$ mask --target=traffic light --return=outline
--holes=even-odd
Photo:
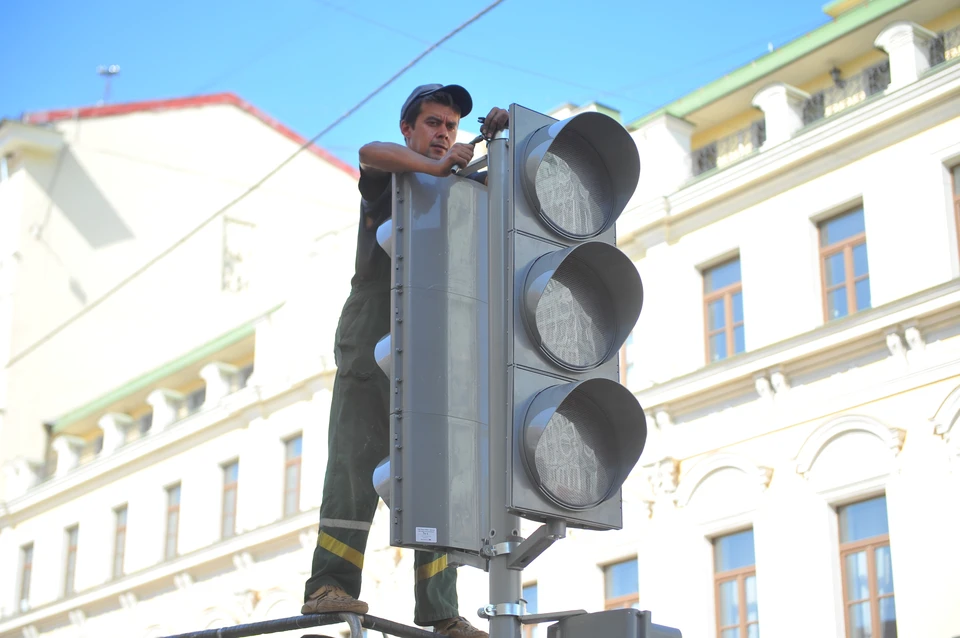
[[[513,104],[510,110],[511,137],[507,162],[510,174],[506,248],[508,332],[505,376],[512,409],[508,409],[512,453],[508,455],[507,508],[520,516],[541,521],[565,521],[569,526],[602,529],[622,528],[620,488],[640,457],[646,438],[645,415],[633,394],[619,383],[618,352],[639,317],[643,300],[642,282],[634,265],[616,246],[615,223],[636,188],[640,170],[637,148],[625,129],[610,116],[588,111],[561,121]]]
[[[390,456],[381,462],[373,476],[375,488],[391,509],[391,545],[436,551],[460,550],[477,555],[481,549],[487,502],[488,397],[487,226],[487,187],[473,180],[458,177],[438,178],[419,173],[406,173],[393,176],[393,216],[377,230],[378,241],[391,258],[391,332],[376,345],[375,358],[390,382]]]
[[[459,176],[438,178],[414,172],[393,176],[393,215],[378,231],[378,239],[391,258],[392,331],[376,346],[375,357],[390,381],[390,456],[379,465],[372,480],[391,510],[391,545],[420,549],[459,550],[488,558],[517,525],[501,517],[505,514],[593,529],[622,527],[620,488],[643,451],[647,431],[643,411],[634,396],[619,383],[618,352],[639,317],[643,300],[642,282],[634,265],[615,245],[615,222],[636,188],[640,169],[636,146],[624,128],[610,117],[589,111],[561,121],[516,105],[510,105],[510,138],[489,143],[489,170],[484,184],[469,178],[470,166]]]
[[[616,609],[600,612],[571,616],[547,627],[547,638],[594,638],[598,636],[622,638],[683,638],[679,629],[653,624],[651,612],[632,609]]]

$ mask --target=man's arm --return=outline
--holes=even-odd
[[[453,165],[465,166],[473,158],[474,145],[457,143],[453,145],[441,159],[435,160],[420,154],[400,144],[385,142],[374,142],[364,145],[359,152],[361,168],[367,173],[421,172],[439,177],[449,176]]]

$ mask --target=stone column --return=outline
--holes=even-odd
[[[645,123],[633,133],[640,154],[641,174],[636,201],[641,204],[651,199],[671,194],[692,177],[691,137],[695,127],[689,122],[669,114],[662,114]]]
[[[936,34],[912,22],[900,21],[887,26],[876,38],[874,44],[888,53],[889,59],[891,81],[887,90],[894,90],[916,81],[930,67],[929,50],[929,42],[936,38]]]
[[[84,443],[83,439],[75,436],[61,434],[54,439],[52,445],[57,454],[57,463],[54,477],[58,478],[65,475],[71,470],[77,467]]]
[[[101,417],[98,424],[103,432],[103,446],[101,452],[104,454],[110,454],[121,446],[125,441],[127,429],[132,425],[133,420],[129,415],[121,413],[108,413]]]
[[[803,107],[806,100],[810,97],[808,93],[784,83],[775,83],[762,89],[753,97],[752,105],[764,111],[766,131],[766,139],[762,148],[773,146],[790,140],[797,131],[803,128]]]
[[[39,483],[38,466],[24,457],[17,457],[4,463],[3,467],[6,484],[6,494],[0,494],[0,501],[9,501],[22,495]]]
[[[222,398],[230,394],[233,380],[237,372],[237,368],[232,365],[220,362],[213,362],[204,366],[200,371],[200,375],[206,383],[205,404],[210,406],[218,404]]]
[[[153,407],[153,414],[152,429],[159,432],[165,429],[177,420],[177,413],[183,398],[182,394],[173,390],[167,389],[156,389],[147,398],[147,402]]]

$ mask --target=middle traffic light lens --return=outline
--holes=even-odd
[[[617,468],[616,453],[613,447],[615,438],[602,432],[609,419],[589,398],[574,392],[559,407],[549,420],[537,444],[535,455],[536,469],[541,481],[540,487],[563,506],[576,509],[593,507],[604,500],[612,489]]]
[[[589,369],[601,364],[607,359],[617,336],[616,315],[612,309],[608,291],[600,277],[585,263],[574,256],[563,261],[547,284],[536,308],[536,325],[545,351],[563,365],[577,369]]]

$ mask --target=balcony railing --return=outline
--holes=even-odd
[[[960,57],[960,26],[950,30],[938,33],[936,38],[932,39],[929,43],[929,56],[930,66],[933,67],[958,57]]]
[[[831,117],[865,100],[869,97],[885,90],[890,82],[890,74],[889,61],[885,60],[851,77],[839,81],[839,86],[833,86],[812,95],[805,102],[803,108],[803,125],[808,125],[819,120]]]
[[[715,168],[722,168],[758,150],[766,139],[765,120],[761,119],[745,128],[693,151],[692,158],[694,176],[699,175]]]

